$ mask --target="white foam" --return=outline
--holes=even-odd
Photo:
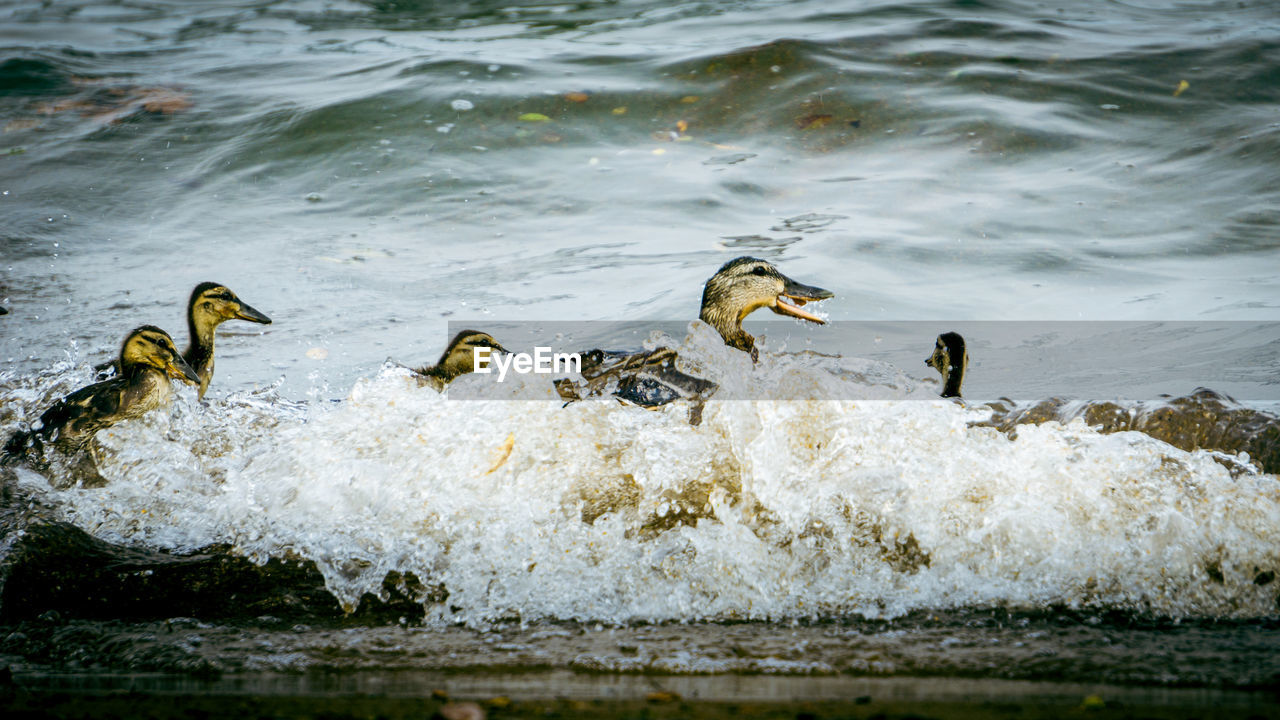
[[[335,597],[352,608],[366,591],[377,594],[388,571],[410,572],[449,597],[428,616],[437,622],[485,623],[498,618],[553,618],[612,622],[746,618],[774,620],[849,615],[894,616],[916,609],[996,605],[1124,608],[1183,616],[1248,617],[1274,614],[1276,590],[1253,582],[1258,571],[1280,570],[1280,488],[1274,475],[1232,476],[1206,452],[1187,453],[1135,432],[1102,436],[1079,422],[1020,428],[1016,441],[987,428],[968,426],[984,412],[935,398],[936,386],[915,383],[893,367],[868,361],[763,352],[759,364],[711,339],[695,324],[679,348],[689,367],[710,375],[726,392],[820,397],[836,386],[849,401],[758,401],[712,398],[696,428],[681,404],[650,412],[607,399],[574,403],[496,399],[460,401],[417,386],[402,369],[389,366],[356,384],[344,402],[301,405],[246,394],[200,406],[184,393],[171,417],[160,413],[103,432],[105,488],[44,491],[64,518],[106,539],[184,550],[226,542],[252,558],[295,557],[315,560]],[[492,375],[460,378],[471,388],[495,384]]]

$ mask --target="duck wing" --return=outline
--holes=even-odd
[[[98,430],[122,418],[126,394],[129,384],[126,378],[116,377],[77,390],[62,398],[40,416],[41,429],[32,434],[63,447],[75,448],[84,444]]]

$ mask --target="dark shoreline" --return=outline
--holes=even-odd
[[[512,619],[480,629],[423,623],[427,589],[414,578],[387,578],[385,601],[367,595],[358,612],[344,613],[312,563],[274,559],[260,566],[226,548],[208,548],[191,556],[107,543],[69,525],[28,516],[0,569],[0,665],[24,677],[105,677],[99,673],[152,673],[202,683],[278,672],[345,677],[368,673],[437,673],[453,677],[563,673],[598,678],[696,677],[823,678],[844,683],[866,678],[908,682],[1041,683],[1099,683],[1131,689],[1197,689],[1204,692],[1250,693],[1280,686],[1280,616],[1239,620],[1172,618],[1106,608],[976,608],[918,611],[895,619],[831,618],[779,623],[756,621],[605,625]]]
[[[206,679],[160,674],[16,674],[9,677],[2,690],[6,717],[128,717],[181,718],[204,717],[344,718],[348,717],[431,718],[448,702],[474,702],[492,718],[573,717],[649,718],[821,718],[825,717],[890,718],[1040,718],[1063,717],[1116,718],[1280,718],[1280,699],[1275,692],[1123,687],[1114,685],[949,678],[872,678],[716,675],[708,676],[598,675],[561,671],[512,674],[478,673],[364,672],[353,673],[253,674]]]

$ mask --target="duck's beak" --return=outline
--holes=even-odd
[[[166,369],[168,376],[177,379],[187,382],[194,385],[199,385],[200,379],[195,370],[180,356],[175,355],[167,365]]]
[[[262,324],[271,324],[272,320],[267,316],[245,303],[239,301],[235,316],[236,318]]]
[[[818,324],[825,324],[825,320],[815,315],[800,309],[806,302],[824,300],[834,296],[833,292],[817,287],[799,283],[783,275],[784,288],[770,308],[777,314],[786,315]]]
[[[934,356],[929,356],[931,357],[925,359],[925,365],[932,368],[936,368],[934,361]]]
[[[490,344],[491,353],[510,354],[512,353],[510,351],[495,341]]]

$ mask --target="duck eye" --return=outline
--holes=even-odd
[[[764,276],[768,274],[766,268],[763,266],[756,266],[752,271],[753,274],[759,276]]]

